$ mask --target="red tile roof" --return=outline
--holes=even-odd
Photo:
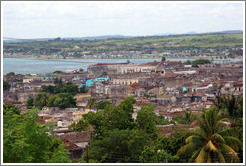
[[[164,75],[164,78],[170,78],[178,76],[176,75],[178,74],[174,74],[168,73]]]
[[[150,62],[146,63],[140,64],[140,66],[156,66],[160,64],[162,62]]]
[[[178,61],[166,61],[165,63],[168,65],[180,65],[182,63]]]

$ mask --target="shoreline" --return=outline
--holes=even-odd
[[[205,57],[199,56],[195,56],[193,57],[166,57],[166,59],[185,59],[189,60],[190,59],[211,59],[213,58],[215,60],[225,60],[232,59],[243,60],[243,57],[229,58],[226,59],[216,58],[216,56]],[[90,58],[66,58],[67,59],[160,59],[160,61],[162,57],[136,57],[126,58],[128,57],[121,58],[113,57],[107,58],[94,57]],[[16,58],[23,59],[28,58],[38,60],[61,60],[65,58],[54,58],[53,57],[51,58],[42,57],[38,58],[27,56],[17,56],[19,57],[13,56],[9,56],[11,57],[2,57],[5,58]]]

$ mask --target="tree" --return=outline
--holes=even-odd
[[[9,90],[11,87],[11,85],[7,82],[3,80],[3,90]]]
[[[107,72],[103,71],[101,75],[102,76],[107,76],[109,74]]]
[[[41,109],[45,106],[47,106],[49,99],[49,97],[47,93],[45,92],[39,92],[37,96],[35,97],[34,102],[34,106]]]
[[[227,96],[223,95],[223,96],[218,98],[217,101],[217,106],[219,109],[223,109],[228,117],[231,118],[236,118],[243,117],[243,98],[241,97],[236,97],[232,94]]]
[[[63,87],[63,84],[61,79],[55,78],[54,80],[54,84],[56,84],[56,86],[61,87]]]
[[[55,93],[55,87],[51,85],[45,86],[47,85],[43,85],[41,86],[42,90],[40,91],[52,94]]]
[[[60,140],[59,143],[54,144],[55,141],[53,136],[50,136],[46,133],[51,133],[51,128],[45,125],[38,124],[40,117],[33,110],[23,114],[19,114],[20,111],[16,112],[16,107],[10,106],[4,106],[4,111],[5,113],[3,119],[3,163],[41,163],[54,162],[58,163],[71,162],[69,158],[68,151],[64,149],[64,145]]]
[[[15,76],[15,73],[14,72],[10,72],[6,74],[9,76]]]
[[[72,162],[70,158],[69,157],[69,151],[63,148],[65,147],[61,139],[59,139],[55,137],[52,140],[52,141],[49,148],[49,158],[47,162],[50,163],[70,163]]]
[[[148,141],[148,136],[144,131],[138,130],[130,130],[128,129],[124,130],[114,129],[113,130],[105,131],[105,133],[101,136],[91,142],[91,144],[89,148],[89,154],[90,160],[93,160],[94,162],[109,163],[121,162],[126,163],[126,162],[135,163],[140,162],[139,160],[139,156],[143,150],[145,145],[147,145]]]
[[[74,131],[88,131],[90,129],[89,122],[87,120],[81,119],[78,121],[73,123],[68,127]]]
[[[155,119],[156,117],[154,111],[153,113],[155,106],[153,105],[150,105],[142,107],[140,111],[139,111],[137,116],[136,121],[138,128],[143,130],[147,132],[145,133],[151,134],[149,135],[155,136],[157,135],[157,131]]]
[[[182,160],[182,158],[178,157],[176,154],[177,150],[183,145],[185,144],[184,137],[182,136],[178,138],[172,137],[165,137],[161,136],[152,142],[151,146],[146,146],[140,157],[140,161],[143,162],[147,163],[152,162],[156,163],[171,162],[169,163],[176,162],[181,162]]]
[[[58,70],[57,70],[52,73],[61,74],[65,74],[65,72]]]
[[[165,62],[166,61],[166,57],[162,57],[162,60],[160,61]]]
[[[196,129],[193,135],[189,136],[186,140],[186,144],[178,150],[177,154],[179,155],[183,154],[192,153],[192,157],[190,158],[190,162],[199,162],[203,163],[206,162],[212,163],[210,162],[223,162],[221,163],[230,162],[240,162],[238,156],[236,152],[238,152],[242,145],[242,144],[237,138],[233,137],[229,134],[228,134],[227,130],[223,128],[222,122],[227,119],[221,119],[218,114],[219,110],[215,107],[211,107],[211,108],[203,113],[198,119],[199,128]]]
[[[76,106],[76,99],[73,97],[74,96],[68,93],[60,93],[55,95],[51,97],[50,98],[48,104],[49,107],[58,107],[62,109],[69,108],[75,108]]]
[[[198,67],[199,64],[207,64],[211,63],[211,61],[206,59],[198,59],[193,61],[192,62],[192,67]]]
[[[154,115],[156,116],[155,119],[155,124],[158,125],[166,125],[171,124],[166,120],[165,120],[164,116],[160,115],[158,116]]]
[[[16,107],[12,105],[7,105],[3,104],[3,115],[8,115],[6,114],[13,116],[11,115],[16,115],[14,114],[19,115],[20,115],[20,113],[21,111]]]
[[[111,102],[103,100],[101,101],[100,101],[96,104],[96,108],[99,109],[104,109],[107,105],[111,105]]]
[[[173,155],[169,154],[164,150],[157,149],[157,148],[153,146],[149,147],[146,146],[144,150],[139,158],[142,163],[176,163],[180,161],[179,157],[177,155],[171,156]]]
[[[29,108],[29,109],[33,107],[34,105],[34,98],[31,96],[30,95],[26,103],[27,108]]]
[[[69,83],[71,84],[67,84],[62,90],[62,93],[69,93],[73,95],[77,94],[79,91],[78,90],[78,86],[75,84]]]
[[[116,107],[110,104],[106,105],[103,110],[99,110],[96,112],[89,112],[87,116],[87,119],[89,122],[93,127],[93,134],[96,138],[97,137],[106,131],[116,129],[123,130],[128,129],[132,129],[136,127],[136,125],[133,120],[132,116],[133,110],[134,112],[132,104],[136,102],[135,98],[129,97],[128,97],[120,103],[120,105]]]
[[[87,104],[87,106],[90,108],[88,109],[96,108],[96,99],[94,98],[90,98]]]

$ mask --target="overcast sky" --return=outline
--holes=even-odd
[[[81,37],[90,36],[113,35],[117,34],[134,36],[141,35],[141,36],[165,33],[184,33],[192,31],[199,32],[211,32],[227,30],[243,30],[244,11],[244,6],[243,2],[238,3],[234,2],[212,3],[191,2],[187,3],[169,2],[171,3],[157,1],[153,2],[132,2],[128,1],[122,2],[94,2],[82,2],[84,1],[72,2],[64,1],[58,2],[54,1],[40,2],[7,2],[2,2],[3,36],[7,37],[22,38],[43,38],[66,37]]]

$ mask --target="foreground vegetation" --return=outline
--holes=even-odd
[[[126,163],[163,163],[167,162],[178,163],[196,162],[200,163],[227,162],[243,162],[243,149],[242,145],[243,139],[243,98],[231,95],[218,98],[216,105],[207,110],[203,108],[203,112],[199,115],[188,112],[182,117],[174,118],[177,122],[183,123],[189,126],[191,123],[195,123],[199,126],[190,131],[188,128],[181,128],[176,131],[169,137],[159,135],[156,125],[165,124],[169,123],[162,117],[158,116],[153,112],[155,107],[152,105],[143,106],[139,112],[135,121],[132,117],[134,110],[133,104],[137,101],[129,97],[122,101],[119,106],[113,106],[110,102],[106,101],[97,102],[91,98],[91,108],[97,108],[97,112],[90,112],[83,117],[78,123],[74,123],[69,127],[75,131],[85,131],[90,129],[89,125],[93,125],[93,129],[88,154],[90,163],[117,163],[121,162]],[[22,114],[16,107],[4,105],[3,116],[3,142],[4,162],[26,163],[27,162],[35,163],[39,162],[43,163],[52,162],[72,162],[69,158],[68,151],[64,149],[63,143],[52,134],[52,126],[47,124],[43,125],[39,124],[39,118],[35,112],[35,110]]]

